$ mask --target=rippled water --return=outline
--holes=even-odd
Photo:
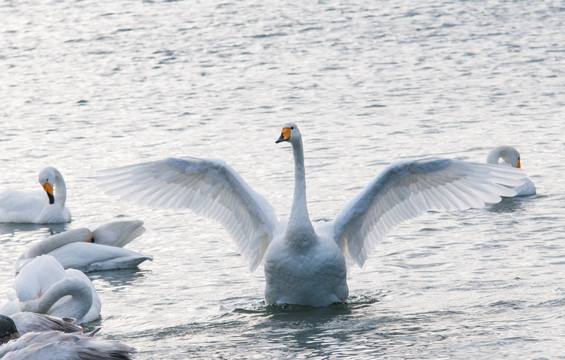
[[[117,339],[138,348],[137,359],[242,358],[563,358],[565,353],[565,283],[563,141],[565,8],[562,2],[472,1],[442,1],[429,6],[416,1],[357,2],[215,1],[84,1],[3,2],[0,6],[0,166],[0,189],[37,189],[37,173],[44,165],[55,165],[65,176],[73,222],[61,226],[0,225],[0,296],[10,291],[15,257],[30,244],[60,231],[126,218],[144,219],[148,232],[127,247],[156,257],[136,270],[90,273],[103,303],[99,337]],[[373,252],[363,269],[351,267],[349,281],[351,295],[347,303],[326,308],[273,308],[264,306],[262,269],[249,273],[235,246],[219,224],[189,213],[137,207],[102,194],[93,178],[99,169],[173,156],[215,157],[224,159],[275,206],[280,216],[288,216],[292,195],[292,158],[288,147],[274,144],[283,121],[299,122],[305,140],[309,209],[314,219],[329,219],[389,162],[402,157],[444,156],[482,162],[491,148],[505,143],[519,148],[524,168],[537,185],[537,196],[508,200],[486,208],[457,213],[431,213],[401,225]]]

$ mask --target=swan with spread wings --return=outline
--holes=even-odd
[[[514,196],[514,191],[507,187],[520,185],[524,174],[518,169],[493,165],[472,163],[448,159],[430,159],[398,161],[390,165],[342,209],[332,222],[312,225],[307,207],[303,144],[301,134],[295,123],[284,124],[278,143],[289,142],[293,149],[295,185],[293,201],[289,220],[278,221],[272,206],[258,194],[230,167],[220,160],[189,158],[171,158],[102,171],[99,182],[109,195],[120,195],[122,199],[154,207],[177,208],[189,208],[197,213],[219,221],[235,240],[244,258],[249,261],[252,271],[263,261],[266,280],[265,298],[267,304],[290,304],[322,306],[345,301],[348,295],[346,255],[361,267],[380,239],[398,223],[432,210],[462,210],[500,201],[500,196]]]

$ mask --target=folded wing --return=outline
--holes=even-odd
[[[334,222],[334,238],[344,252],[349,254],[358,265],[362,266],[368,255],[382,238],[395,226],[403,221],[420,215],[428,211],[451,210],[462,210],[474,207],[482,207],[486,203],[494,203],[500,201],[500,196],[514,196],[515,192],[507,187],[520,185],[525,175],[521,170],[512,168],[444,159],[423,159],[425,160],[401,161],[391,164],[360,193],[339,212]]]
[[[114,169],[104,170],[99,180],[102,187],[111,195],[119,195],[122,199],[153,207],[174,208],[187,208],[220,222],[235,240],[242,254],[250,263],[251,271],[258,266],[272,237],[277,221],[274,210],[264,198],[252,190],[246,182],[230,167],[219,160],[188,158],[169,158],[162,160],[123,167]]]

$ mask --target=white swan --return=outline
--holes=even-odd
[[[84,272],[117,269],[132,268],[137,266],[142,262],[153,258],[122,247],[145,232],[142,221],[135,220],[113,222],[102,225],[92,232],[86,228],[75,229],[54,235],[33,245],[21,254],[16,261],[16,272],[20,271],[24,266],[36,257],[45,254],[55,257],[65,268],[73,268]]]
[[[65,270],[62,266],[54,257],[47,255],[42,255],[35,258],[22,269],[15,279],[13,286],[15,290],[20,311],[26,311],[47,314],[64,318],[74,318],[77,324],[86,323],[96,320],[100,316],[101,302],[92,283],[83,272],[73,269]],[[12,315],[4,309],[15,308],[9,304],[3,307],[4,315]]]
[[[415,217],[429,210],[457,210],[483,206],[487,202],[500,202],[500,195],[511,196],[515,193],[506,187],[519,185],[524,175],[520,170],[497,166],[444,159],[432,159],[395,162],[387,168],[339,212],[334,221],[314,227],[310,221],[307,206],[303,147],[300,131],[294,123],[283,125],[281,136],[276,142],[288,142],[292,145],[295,167],[295,183],[293,204],[288,222],[278,221],[272,208],[265,199],[253,191],[234,170],[218,160],[172,158],[103,171],[99,179],[102,187],[110,194],[120,195],[124,199],[151,206],[175,208],[187,208],[220,221],[237,243],[243,256],[250,262],[253,271],[265,256],[264,266],[266,278],[265,298],[268,304],[293,304],[321,306],[344,301],[348,295],[345,254],[349,255],[361,267],[379,240],[394,226],[404,220]]]
[[[71,221],[71,215],[69,211],[65,206],[66,196],[66,187],[61,173],[53,167],[47,167],[40,171],[38,178],[39,182],[43,187],[45,192],[40,191],[27,193],[16,191],[6,191],[0,194],[0,222],[5,223],[66,223]]]
[[[23,331],[12,318],[0,315],[0,358],[5,359],[19,360],[82,359],[86,360],[103,359],[131,359],[136,350],[119,342],[99,339],[80,333],[69,333],[53,330],[27,332]]]
[[[519,152],[514,147],[506,146],[498,146],[490,151],[487,157],[487,164],[498,164],[507,166],[511,166],[515,168],[521,168],[521,158]],[[512,188],[516,192],[516,196],[528,196],[536,194],[536,188],[533,182],[529,178],[525,178],[523,184]],[[499,162],[500,159],[503,162]]]

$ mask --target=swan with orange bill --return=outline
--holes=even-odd
[[[66,186],[62,175],[55,167],[46,167],[38,174],[38,180],[44,191],[25,192],[17,191],[5,191],[0,194],[0,223],[33,223],[42,224],[67,223],[71,221],[71,215],[69,210],[65,207],[66,197]]]
[[[252,190],[236,171],[220,160],[192,158],[170,158],[102,171],[99,182],[109,195],[119,195],[122,199],[153,207],[186,208],[219,221],[230,234],[253,271],[263,261],[266,280],[265,293],[266,304],[289,304],[323,306],[347,300],[349,292],[347,283],[346,256],[361,266],[383,237],[395,226],[401,222],[432,210],[462,210],[500,201],[500,196],[512,196],[516,193],[506,186],[520,186],[524,174],[520,169],[448,159],[426,159],[397,161],[388,166],[356,196],[346,204],[331,222],[311,223],[307,203],[303,144],[301,132],[295,123],[284,124],[277,142],[291,144],[294,160],[294,194],[289,220],[278,220],[273,208],[266,199]]]
[[[516,148],[509,146],[498,146],[490,151],[487,157],[487,164],[497,164],[503,166],[510,166],[516,168],[521,168],[521,157],[519,153]],[[536,188],[532,180],[528,178],[525,178],[523,184],[512,188],[516,192],[516,196],[528,196],[536,194]]]

